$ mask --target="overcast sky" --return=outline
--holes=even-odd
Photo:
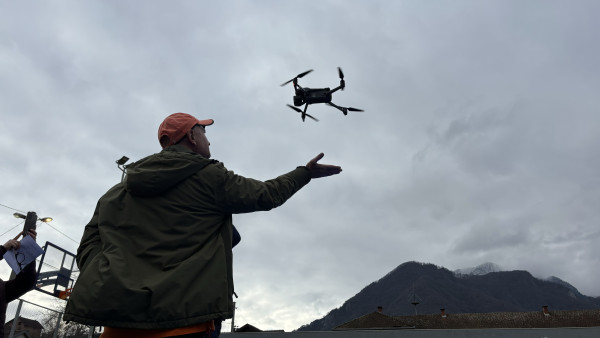
[[[184,112],[216,121],[207,131],[213,157],[238,174],[265,181],[305,164],[320,151],[326,154],[321,162],[342,165],[343,174],[313,181],[284,205],[272,211],[233,216],[243,240],[234,250],[234,275],[237,300],[236,325],[251,324],[262,329],[293,330],[323,316],[406,260],[432,263],[454,270],[492,261],[507,270],[527,270],[539,278],[558,276],[589,296],[600,296],[600,132],[600,42],[599,1],[386,1],[154,1],[112,0],[104,1],[0,1],[0,205],[0,241],[5,242],[22,227],[12,212],[36,211],[40,217],[51,216],[55,221],[38,227],[39,243],[51,242],[74,253],[99,197],[122,178],[115,161],[125,154],[134,161],[160,150],[156,135],[159,123],[170,113]],[[285,106],[292,103],[293,87],[279,85],[306,70],[315,69],[298,83],[308,87],[337,87],[337,66],[344,70],[347,89],[335,93],[333,103],[365,109],[347,116],[327,105],[312,105],[307,112],[321,120],[301,122],[300,115]],[[8,267],[2,263],[2,278],[8,278]],[[31,292],[28,299],[42,297],[40,292]]]

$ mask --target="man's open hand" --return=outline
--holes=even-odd
[[[340,166],[322,164],[316,163],[324,157],[324,153],[321,153],[308,162],[306,166],[309,170],[311,174],[311,178],[317,178],[329,176],[339,174],[342,170]]]

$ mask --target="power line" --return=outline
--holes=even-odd
[[[17,227],[23,224],[25,222],[23,221],[22,221],[16,225],[5,232],[1,234],[0,233],[0,237],[11,231]]]
[[[56,231],[58,232],[72,241],[77,244],[81,244],[61,231],[57,229],[53,226],[48,223],[49,222],[43,222],[46,224]],[[18,211],[22,213],[26,213],[23,211],[19,210],[15,208],[10,207],[0,203],[0,206],[13,210]],[[16,226],[15,226],[7,231],[1,235],[0,236],[1,236],[7,233],[15,228],[19,225],[23,223],[21,221],[21,223]]]
[[[67,235],[61,231],[57,229],[48,223],[44,223],[46,224],[56,231],[58,232],[69,239],[75,243],[79,245],[80,243]]]
[[[18,211],[22,213],[24,213],[26,212],[10,207],[0,203],[0,206],[16,211]]]

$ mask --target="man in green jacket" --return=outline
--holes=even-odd
[[[64,320],[105,327],[103,337],[170,337],[188,335],[201,338],[204,331],[213,329],[212,321],[231,318],[233,314],[232,239],[232,214],[268,210],[280,206],[313,178],[330,176],[342,172],[339,166],[318,164],[322,153],[308,163],[274,179],[263,182],[237,175],[225,168],[223,164],[210,158],[210,143],[206,137],[205,127],[213,124],[214,120],[199,120],[189,114],[177,113],[167,117],[160,126],[158,137],[163,150],[140,160],[128,166],[126,179],[113,187],[99,200],[92,218],[85,228],[77,254],[77,262],[80,274],[66,307]]]

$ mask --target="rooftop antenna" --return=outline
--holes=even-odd
[[[415,311],[415,316],[414,320],[415,320],[414,328],[418,327],[417,326],[417,320],[418,322],[417,315],[418,317],[417,305],[419,305],[422,300],[421,299],[416,293],[415,290],[414,283],[413,283],[411,295],[410,297],[411,303],[414,307]]]
[[[414,284],[413,285],[411,295],[411,303],[414,307],[415,311],[415,316],[417,316],[418,315],[417,306],[418,305],[420,304],[421,298],[417,295],[415,291]]]

